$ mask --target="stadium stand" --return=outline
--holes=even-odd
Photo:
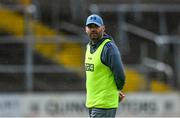
[[[35,47],[34,56],[34,64],[37,65],[43,64],[50,65],[59,64],[59,69],[63,71],[63,69],[68,71],[68,69],[74,68],[78,69],[82,64],[82,53],[81,44],[79,43],[64,42],[58,43],[54,42],[52,43],[39,43],[34,46]],[[54,74],[47,74],[44,76],[46,74],[35,74],[34,77],[36,78],[34,82],[35,84],[35,90],[42,90],[43,86],[39,85],[38,83],[42,84],[44,83],[48,83],[44,89],[50,90],[51,86],[55,89],[52,90],[64,90],[64,88],[66,88],[65,90],[82,90],[83,86],[81,85],[83,81],[81,75],[80,75],[75,71],[74,73],[73,71],[67,74],[54,72]],[[0,19],[0,27],[1,31],[6,32],[10,35],[14,35],[14,36],[11,40],[23,40],[23,38],[25,31],[25,23],[24,16],[10,9],[1,6],[0,13],[0,17],[4,19]],[[26,48],[22,41],[22,43],[7,44],[9,43],[5,41],[7,43],[2,43],[1,46],[1,53],[2,51],[1,60],[1,65],[9,65],[13,64],[18,65],[22,65],[26,63],[25,56],[25,52]],[[7,76],[7,74],[1,73],[2,77],[1,79],[2,83],[1,90],[4,91],[14,91],[21,90],[21,91],[25,90],[25,86],[23,78],[24,78],[24,73],[22,72],[15,75],[14,77],[14,73]],[[31,23],[33,27],[33,34],[35,35],[36,39],[41,41],[42,42],[44,36],[49,36],[53,41],[54,36],[58,34],[56,31],[49,28],[41,23],[37,21],[32,21],[29,22]],[[55,84],[57,80],[62,82],[58,82],[58,84],[60,83],[63,85],[49,85],[53,82]],[[8,88],[8,85],[11,85],[11,81],[13,81],[14,85],[15,86],[9,86]],[[60,40],[64,40],[66,39],[61,36]],[[74,81],[74,77],[76,81],[72,83],[71,81]],[[2,38],[1,40],[7,40]],[[10,83],[7,85],[4,83]],[[43,77],[39,77],[41,76],[43,75]],[[16,85],[15,83],[16,80]],[[74,84],[76,83],[77,85]]]
[[[34,73],[34,91],[65,91],[84,90],[84,80],[82,71],[84,50],[83,49],[84,43],[74,42],[69,38],[64,36],[75,32],[70,33],[65,31],[62,33],[58,31],[58,25],[60,27],[62,19],[66,21],[81,27],[84,27],[83,21],[82,17],[77,17],[77,20],[73,19],[70,7],[70,1],[62,0],[61,1],[55,0],[59,3],[59,7],[57,4],[57,9],[53,9],[53,3],[47,0],[38,0],[34,3],[39,7],[40,11],[39,13],[41,17],[39,21],[35,20],[29,20],[32,27],[32,34],[34,34],[35,40],[40,42],[48,37],[48,42],[51,39],[56,39],[57,34],[61,38],[57,38],[62,43],[54,43],[53,41],[48,43],[36,43],[34,51],[34,64],[40,65],[44,64],[49,65],[58,65],[59,70],[65,70],[68,72],[41,73],[43,72]],[[124,91],[128,92],[135,91],[144,91],[146,90],[158,92],[159,91],[168,91],[172,89],[172,85],[169,84],[166,76],[164,73],[154,70],[144,74],[139,67],[134,69],[134,66],[127,66],[126,68],[127,82]],[[164,13],[167,23],[167,30],[163,30],[159,29],[159,14],[154,12],[142,12],[138,15],[133,12],[126,12],[125,19],[126,23],[139,28],[144,29],[157,34],[161,34],[162,33],[166,34],[171,35],[177,34],[179,26],[179,17],[178,13]],[[148,50],[148,56],[166,63],[170,65],[174,68],[174,58],[172,53],[167,53],[173,51],[172,45],[168,45],[168,49],[161,60],[155,53],[158,49],[154,42],[146,40],[146,38],[135,35],[130,32],[126,32],[129,40],[128,46],[130,47],[128,51],[122,51],[123,61],[126,65],[135,65],[141,63],[141,44],[147,43]],[[24,15],[21,10],[21,13],[4,6],[9,6],[6,4],[17,4],[17,2],[7,1],[4,0],[0,2],[4,4],[0,8],[0,17],[4,19],[0,19],[0,25],[1,33],[9,34],[15,36],[13,40],[20,40],[24,34],[25,24]],[[7,52],[1,56],[0,63],[4,65],[5,64],[17,64],[21,65],[26,63],[24,58],[25,58],[24,52],[25,48],[23,44],[1,44],[1,52]],[[25,91],[25,86],[22,78],[25,78],[25,73],[22,72],[15,75],[10,73],[7,77],[7,74],[1,73],[2,79],[1,79],[5,84],[1,84],[7,87],[2,86],[0,89],[2,91],[13,91],[14,87],[18,90]],[[118,23],[118,12],[112,13],[101,13],[106,20],[107,27],[107,31],[115,37],[117,43],[119,43],[117,36],[117,26],[113,25]],[[86,14],[85,15],[89,14],[89,8],[91,4],[101,5],[103,3],[99,0],[88,0],[86,3],[87,9],[83,9]],[[122,1],[116,0],[113,2],[110,0],[105,0],[103,4],[109,3],[113,4],[122,3],[132,3],[132,0],[124,0]],[[7,86],[9,82],[15,83],[13,82],[17,79],[21,86],[16,85],[12,86]],[[149,4],[156,3],[161,3],[161,1],[152,1],[146,0],[139,3],[145,3]],[[28,0],[21,1],[20,5],[25,5],[29,4]],[[164,0],[164,3],[176,3],[177,1]],[[148,74],[148,80],[144,75]],[[79,72],[71,70],[77,70],[80,68]],[[12,57],[15,53],[17,57]],[[65,7],[70,9],[64,10]],[[162,73],[160,77],[158,73]],[[7,47],[12,47],[8,50]],[[161,79],[162,76],[165,79]],[[15,78],[12,81],[11,78]]]

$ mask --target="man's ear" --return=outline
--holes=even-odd
[[[104,32],[105,30],[105,26],[103,24],[102,28]]]
[[[84,29],[87,34],[87,25]]]

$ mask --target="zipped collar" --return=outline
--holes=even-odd
[[[110,39],[111,41],[112,37],[110,35],[106,34],[104,34],[102,38],[95,43],[91,41],[88,43],[92,46],[97,46],[98,44],[98,46],[106,39]]]
[[[104,34],[103,37],[104,38],[102,38],[95,43],[94,42],[94,45],[92,41],[89,42],[90,48],[90,52],[93,53],[94,53],[99,46],[105,39],[109,39],[112,40],[112,37],[110,35],[106,34]]]

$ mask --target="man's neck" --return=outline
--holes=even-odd
[[[94,45],[103,38],[103,34],[101,37],[102,38],[96,39],[92,40],[94,39],[91,39],[91,45]]]
[[[100,39],[96,39],[98,40],[91,40],[91,45],[95,45]]]

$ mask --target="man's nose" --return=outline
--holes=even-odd
[[[91,30],[92,31],[96,31],[98,29],[96,27],[92,27]]]

